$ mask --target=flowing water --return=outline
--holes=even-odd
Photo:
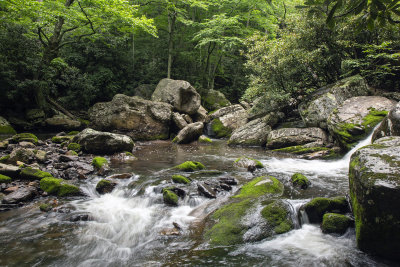
[[[341,159],[332,161],[285,158],[275,154],[271,154],[260,148],[230,148],[222,141],[215,140],[212,145],[177,145],[162,141],[139,143],[135,154],[139,159],[131,164],[112,163],[113,173],[132,173],[131,178],[119,181],[116,189],[111,194],[99,195],[94,189],[101,177],[94,176],[82,182],[81,187],[88,197],[66,201],[57,212],[41,213],[38,208],[40,200],[27,206],[6,212],[0,213],[0,266],[6,266],[186,266],[222,266],[386,266],[391,264],[367,256],[356,248],[354,230],[350,230],[344,235],[340,237],[323,234],[317,225],[308,224],[305,216],[299,216],[303,219],[302,226],[297,220],[299,207],[313,197],[345,195],[348,191],[348,166],[352,151]],[[297,222],[295,230],[259,242],[227,247],[210,248],[201,236],[205,217],[221,205],[246,181],[263,174],[273,175],[285,184],[284,199],[291,204],[293,211],[293,220]],[[195,182],[189,188],[189,192],[177,208],[163,205],[161,190],[168,183],[173,172],[170,168],[187,160],[199,161],[215,172],[192,174],[191,178],[199,181],[224,177],[233,177],[239,181],[239,186],[234,187],[232,191],[219,193],[218,198],[212,200],[197,195]],[[267,167],[253,174],[242,170],[235,169],[232,164],[235,159],[243,155],[258,159]],[[300,172],[308,176],[312,184],[307,190],[292,189],[289,182],[291,175],[296,172]],[[173,223],[179,224],[182,229],[180,236],[164,236],[159,233],[165,229],[173,227]],[[92,221],[82,222],[70,222],[69,218],[75,214],[90,214]],[[369,137],[358,145],[359,148],[371,142]]]

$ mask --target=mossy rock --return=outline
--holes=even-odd
[[[21,134],[17,134],[12,137],[13,142],[18,143],[23,141],[30,142],[36,145],[38,142],[38,138],[34,134],[28,133],[19,133]]]
[[[290,217],[290,213],[288,207],[281,201],[274,201],[274,202],[268,205],[262,209],[261,214],[264,219],[268,222],[271,227],[273,227],[273,231],[277,234],[280,234],[285,233],[293,229],[293,225],[292,221]]]
[[[26,167],[21,170],[20,175],[22,179],[33,180],[40,180],[43,178],[48,177],[52,177],[52,175],[50,173],[42,171],[38,169],[34,169],[30,167]]]
[[[99,169],[103,167],[103,166],[108,164],[107,158],[106,160],[104,157],[94,157],[92,161],[92,165]]]
[[[270,196],[279,196],[283,194],[284,187],[282,183],[274,177],[270,176],[262,176],[256,178],[241,187],[239,195],[233,196],[233,198],[255,198],[267,195]]]
[[[305,147],[301,145],[297,146],[293,146],[282,148],[271,150],[274,152],[288,153],[298,155],[300,155],[312,153],[320,151],[328,151],[329,149],[325,147]]]
[[[12,178],[8,176],[0,174],[0,184],[3,183],[8,183],[12,181]]]
[[[175,183],[186,184],[190,184],[191,180],[190,182],[189,178],[186,177],[181,175],[173,175],[172,177],[172,181]]]
[[[53,143],[62,144],[65,142],[69,142],[73,137],[74,136],[55,136],[51,139]]]
[[[134,155],[130,152],[125,152],[126,157],[127,156],[129,156],[133,157]]]
[[[61,197],[66,196],[70,196],[79,195],[81,191],[80,191],[79,187],[76,186],[68,183],[61,179],[56,178],[52,177],[47,177],[40,180],[40,188],[44,191],[50,194],[56,195]]]
[[[114,188],[115,188],[116,184],[109,180],[103,179],[102,179],[97,183],[96,187],[96,191],[101,194],[110,193],[111,193]]]
[[[75,143],[70,143],[67,147],[67,149],[73,151],[77,152],[81,151],[81,146],[79,144]]]
[[[348,228],[352,225],[352,221],[348,216],[340,214],[332,213],[327,213],[323,215],[323,218],[321,228],[323,233],[329,233],[329,234],[333,233],[342,235],[346,232]]]
[[[298,173],[292,174],[291,181],[294,186],[298,186],[303,189],[307,189],[310,184],[311,184],[307,177],[302,174]]]
[[[17,133],[13,127],[9,125],[0,125],[0,135],[15,135]]]
[[[250,199],[245,199],[245,200],[235,203],[228,204],[220,208],[214,212],[211,218],[218,223],[215,223],[211,229],[210,229],[205,233],[205,237],[209,240],[211,245],[219,245],[226,246],[238,244],[243,243],[243,236],[246,232],[249,229],[241,223],[248,210],[254,205]]]
[[[171,191],[172,190],[164,189],[163,192],[163,199],[164,203],[168,204],[169,205],[177,206],[178,204],[178,195]]]
[[[249,166],[253,166],[257,168],[264,168],[264,165],[258,160],[248,157],[240,157],[234,161],[234,166],[238,167],[249,168]]]
[[[211,122],[211,128],[215,135],[219,138],[230,137],[232,133],[232,129],[223,125],[223,123],[217,118]]]
[[[53,206],[52,208],[52,205],[46,203],[42,203],[39,207],[40,210],[44,212],[48,212],[52,210]]]
[[[193,161],[187,161],[179,165],[174,167],[176,169],[187,172],[192,172],[200,170],[205,169],[205,167],[202,163]]]
[[[77,156],[78,156],[78,153],[75,151],[71,150],[69,151],[70,155]]]
[[[79,131],[71,131],[66,135],[71,136],[73,136],[79,134]]]
[[[7,163],[10,158],[10,155],[7,155],[0,158],[0,163]]]
[[[324,213],[330,213],[334,212],[343,214],[349,212],[349,206],[347,201],[345,197],[325,198],[319,197],[313,199],[302,207],[306,213],[309,219],[310,223],[321,223]]]
[[[201,143],[212,143],[213,141],[209,138],[205,136],[203,136],[203,135],[199,137],[198,142]]]

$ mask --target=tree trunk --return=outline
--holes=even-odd
[[[173,40],[175,28],[175,25],[177,13],[175,11],[168,14],[168,32],[169,36],[168,45],[168,63],[167,78],[171,78],[171,74],[173,55],[173,51],[174,47]]]

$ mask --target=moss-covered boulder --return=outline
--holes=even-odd
[[[176,194],[172,191],[168,189],[164,189],[163,192],[163,199],[164,203],[175,206],[179,205],[178,204],[178,199],[179,199],[177,194]]]
[[[16,143],[22,142],[23,141],[30,142],[36,145],[38,142],[38,138],[34,134],[28,133],[19,133],[21,134],[17,134],[12,137],[12,141]]]
[[[174,167],[174,169],[176,169],[187,172],[192,172],[200,170],[205,169],[205,167],[202,163],[194,161],[187,161],[183,163]]]
[[[274,202],[268,205],[262,209],[261,213],[262,217],[266,220],[273,229],[273,230],[276,234],[280,234],[285,233],[293,229],[293,223],[290,216],[290,211],[287,205],[282,201],[274,201]]]
[[[209,134],[218,138],[229,137],[233,131],[243,126],[247,123],[247,113],[241,105],[232,105],[218,110],[215,112],[210,114],[208,118],[210,122],[208,126]]]
[[[321,226],[322,232],[325,233],[331,234],[332,233],[341,235],[345,233],[350,226],[352,225],[352,221],[348,216],[340,214],[332,213],[327,213],[323,215],[323,218]]]
[[[40,203],[39,209],[44,212],[48,212],[52,210],[52,208],[53,208],[51,204],[46,203],[42,203],[41,205]]]
[[[103,166],[108,165],[108,160],[106,158],[102,157],[95,157],[94,159],[93,157],[92,164],[93,166],[99,169],[101,169]]]
[[[230,106],[232,104],[226,98],[224,94],[218,91],[211,89],[207,91],[207,92],[202,98],[202,104],[207,110],[212,111],[217,110],[224,107]]]
[[[79,131],[71,131],[67,133],[67,135],[72,136],[79,134]]]
[[[38,169],[34,169],[30,167],[25,167],[27,168],[23,168],[20,173],[20,177],[23,179],[30,180],[40,180],[43,178],[47,177],[51,177],[53,176],[49,173]]]
[[[12,178],[8,176],[0,174],[0,184],[3,183],[8,183],[12,181]]]
[[[40,188],[44,191],[50,194],[60,196],[60,197],[67,196],[71,196],[80,195],[81,193],[80,189],[76,186],[68,183],[65,180],[52,177],[47,177],[40,180]]]
[[[19,147],[16,147],[11,153],[9,158],[8,161],[9,162],[15,163],[18,161],[26,163],[29,163],[35,159],[35,157],[34,150],[30,149],[23,148]]]
[[[306,213],[311,224],[312,223],[321,223],[324,213],[339,213],[343,214],[349,212],[349,206],[347,201],[345,197],[326,198],[318,197],[313,199],[304,205],[301,209],[303,209]]]
[[[65,142],[69,142],[73,137],[74,136],[53,136],[55,137],[51,137],[53,138],[51,139],[53,143],[61,144]]]
[[[184,176],[180,175],[173,175],[172,177],[172,181],[175,183],[186,184],[190,184],[191,180],[190,182],[190,179]]]
[[[116,183],[109,180],[103,179],[102,179],[97,183],[96,187],[96,191],[101,194],[111,193],[115,187],[116,185]]]
[[[238,195],[233,196],[233,198],[255,198],[267,195],[268,196],[279,196],[283,194],[284,187],[282,183],[274,177],[270,176],[261,176],[256,178],[242,186]]]
[[[15,135],[16,133],[16,131],[14,129],[6,119],[0,116],[0,135]]]
[[[357,245],[361,250],[369,253],[396,260],[400,260],[400,216],[400,137],[394,136],[379,139],[371,145],[361,148],[352,155],[349,172],[349,181],[351,202],[355,219]]]
[[[328,128],[332,136],[334,136],[344,150],[349,150],[355,146],[357,142],[366,137],[374,128],[378,123],[382,121],[391,109],[395,106],[396,102],[383,97],[375,96],[363,96],[359,97],[354,97],[347,100],[336,110],[332,113],[328,119]]]
[[[79,144],[75,143],[70,143],[67,147],[68,150],[73,150],[71,151],[79,152],[81,150],[81,146]]]
[[[304,175],[300,173],[296,173],[292,175],[291,180],[291,181],[294,186],[298,186],[303,189],[307,189],[310,184],[311,184],[307,177]]]
[[[248,169],[253,167],[256,168],[261,169],[259,168],[264,168],[264,166],[259,160],[253,159],[249,157],[241,157],[237,159],[236,159],[233,164],[236,167],[240,168],[244,168]]]

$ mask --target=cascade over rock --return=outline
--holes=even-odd
[[[97,103],[89,110],[89,114],[93,127],[98,130],[107,131],[115,131],[126,134],[133,138],[135,140],[144,140],[167,139],[169,138],[169,129],[172,113],[172,106],[166,103],[156,102],[145,100],[138,97],[131,97],[120,94],[116,94],[111,102]]]
[[[328,128],[332,136],[336,138],[343,149],[348,150],[355,146],[355,144],[366,136],[384,118],[388,112],[390,110],[395,106],[396,102],[383,97],[375,96],[362,96],[358,97],[354,97],[346,100],[338,109],[331,113],[330,117],[328,119]]]
[[[318,90],[311,95],[310,100],[303,102],[299,107],[299,111],[302,118],[308,127],[319,127],[327,130],[327,120],[331,113],[342,103],[347,99],[356,96],[364,96],[370,94],[370,90],[365,80],[361,76],[357,75],[339,81],[334,84],[324,87]]]
[[[374,144],[363,147],[354,153],[351,158],[349,173],[350,197],[356,224],[356,238],[358,247],[362,250],[369,253],[396,260],[400,260],[400,203],[399,199],[400,193],[400,137],[385,137],[377,140]]]
[[[191,115],[196,113],[200,106],[200,96],[195,89],[189,82],[181,80],[162,79],[157,86],[151,97],[152,101],[164,102],[170,104],[179,112],[186,113]]]

